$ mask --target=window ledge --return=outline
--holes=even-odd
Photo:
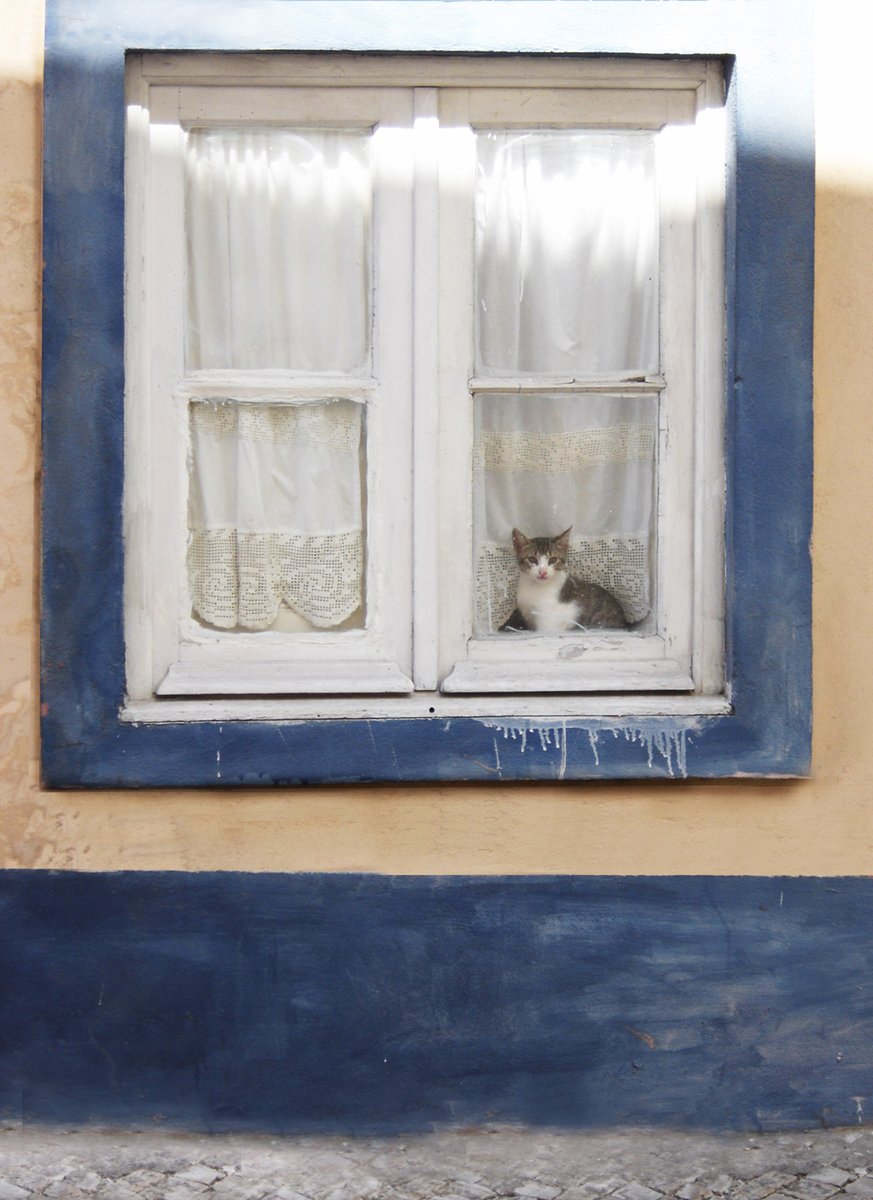
[[[134,724],[249,721],[284,722],[347,720],[437,720],[460,717],[507,719],[518,718],[546,723],[574,718],[725,715],[731,712],[731,703],[726,696],[679,695],[589,696],[493,696],[483,697],[449,696],[435,692],[405,697],[293,698],[270,699],[204,698],[129,701],[120,712],[121,721]]]

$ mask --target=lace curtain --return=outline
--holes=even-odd
[[[363,406],[345,399],[294,405],[237,402],[219,399],[189,404],[191,446],[188,567],[193,608],[204,621],[221,628],[267,629],[275,623],[282,603],[317,628],[331,628],[355,615],[362,603],[363,547],[361,471]]]
[[[654,140],[650,134],[542,131],[485,133],[477,137],[476,242],[478,374],[497,378],[535,376],[606,379],[653,374],[658,371],[658,212]],[[639,621],[651,611],[651,533],[655,494],[657,401],[652,395],[531,393],[481,394],[475,398],[474,523],[477,633],[493,633],[513,610],[517,569],[510,536],[514,525],[530,536],[551,536],[573,525],[569,567],[576,574],[604,586],[620,600],[629,621]]]
[[[189,133],[186,158],[188,267],[187,362],[189,370],[255,370],[364,375],[369,369],[371,175],[367,134],[336,131],[202,129]],[[189,579],[194,611],[205,622],[223,628],[266,629],[288,608],[304,620],[297,627],[330,628],[361,614],[363,600],[362,405],[326,396],[307,403],[250,402],[223,394],[190,405]]]
[[[629,621],[641,621],[650,611],[650,532],[653,514],[657,433],[656,406],[652,398],[615,395],[568,396],[555,394],[533,396],[508,395],[477,396],[474,453],[474,543],[476,547],[476,629],[483,634],[495,632],[514,609],[517,565],[509,534],[514,525],[530,536],[553,536],[572,525],[569,566],[572,573],[605,587],[619,600]]]

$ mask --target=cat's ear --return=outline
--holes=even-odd
[[[561,554],[565,556],[569,548],[569,536],[572,529],[572,525],[552,540],[555,547]]]
[[[516,554],[520,555],[528,544],[530,540],[517,528],[513,528],[512,533],[512,541]]]

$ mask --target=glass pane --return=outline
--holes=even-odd
[[[369,133],[275,129],[196,129],[188,134],[186,162],[188,305],[187,363],[189,368],[278,368],[303,372],[364,373],[369,360],[370,298],[370,226],[372,199]]]
[[[189,582],[194,616],[205,624],[223,629],[311,631],[362,627],[364,619],[363,446],[363,406],[344,399],[295,404],[241,402],[218,398],[190,403]]]
[[[580,627],[622,627],[646,620],[652,605],[651,575],[657,434],[657,399],[651,396],[526,394],[475,395],[474,488],[474,576],[476,580],[475,629],[478,637],[499,632],[516,610],[520,580],[535,564],[519,564],[513,529],[531,539],[554,539],[570,527],[568,545],[545,554],[564,561],[543,566],[547,578],[538,578],[531,595],[542,600],[543,610],[554,606],[567,575],[590,584],[575,616],[566,609],[557,629],[529,617],[521,627],[533,632],[578,632]]]
[[[476,232],[477,370],[484,375],[562,374],[570,377],[650,374],[658,371],[658,211],[654,136],[635,132],[484,132],[477,136]]]

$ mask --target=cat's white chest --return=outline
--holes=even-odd
[[[557,573],[547,579],[539,580],[524,574],[519,579],[517,593],[517,605],[527,624],[538,632],[550,634],[561,633],[573,628],[578,615],[577,605],[573,602],[560,601],[560,595],[566,576],[562,573]]]

